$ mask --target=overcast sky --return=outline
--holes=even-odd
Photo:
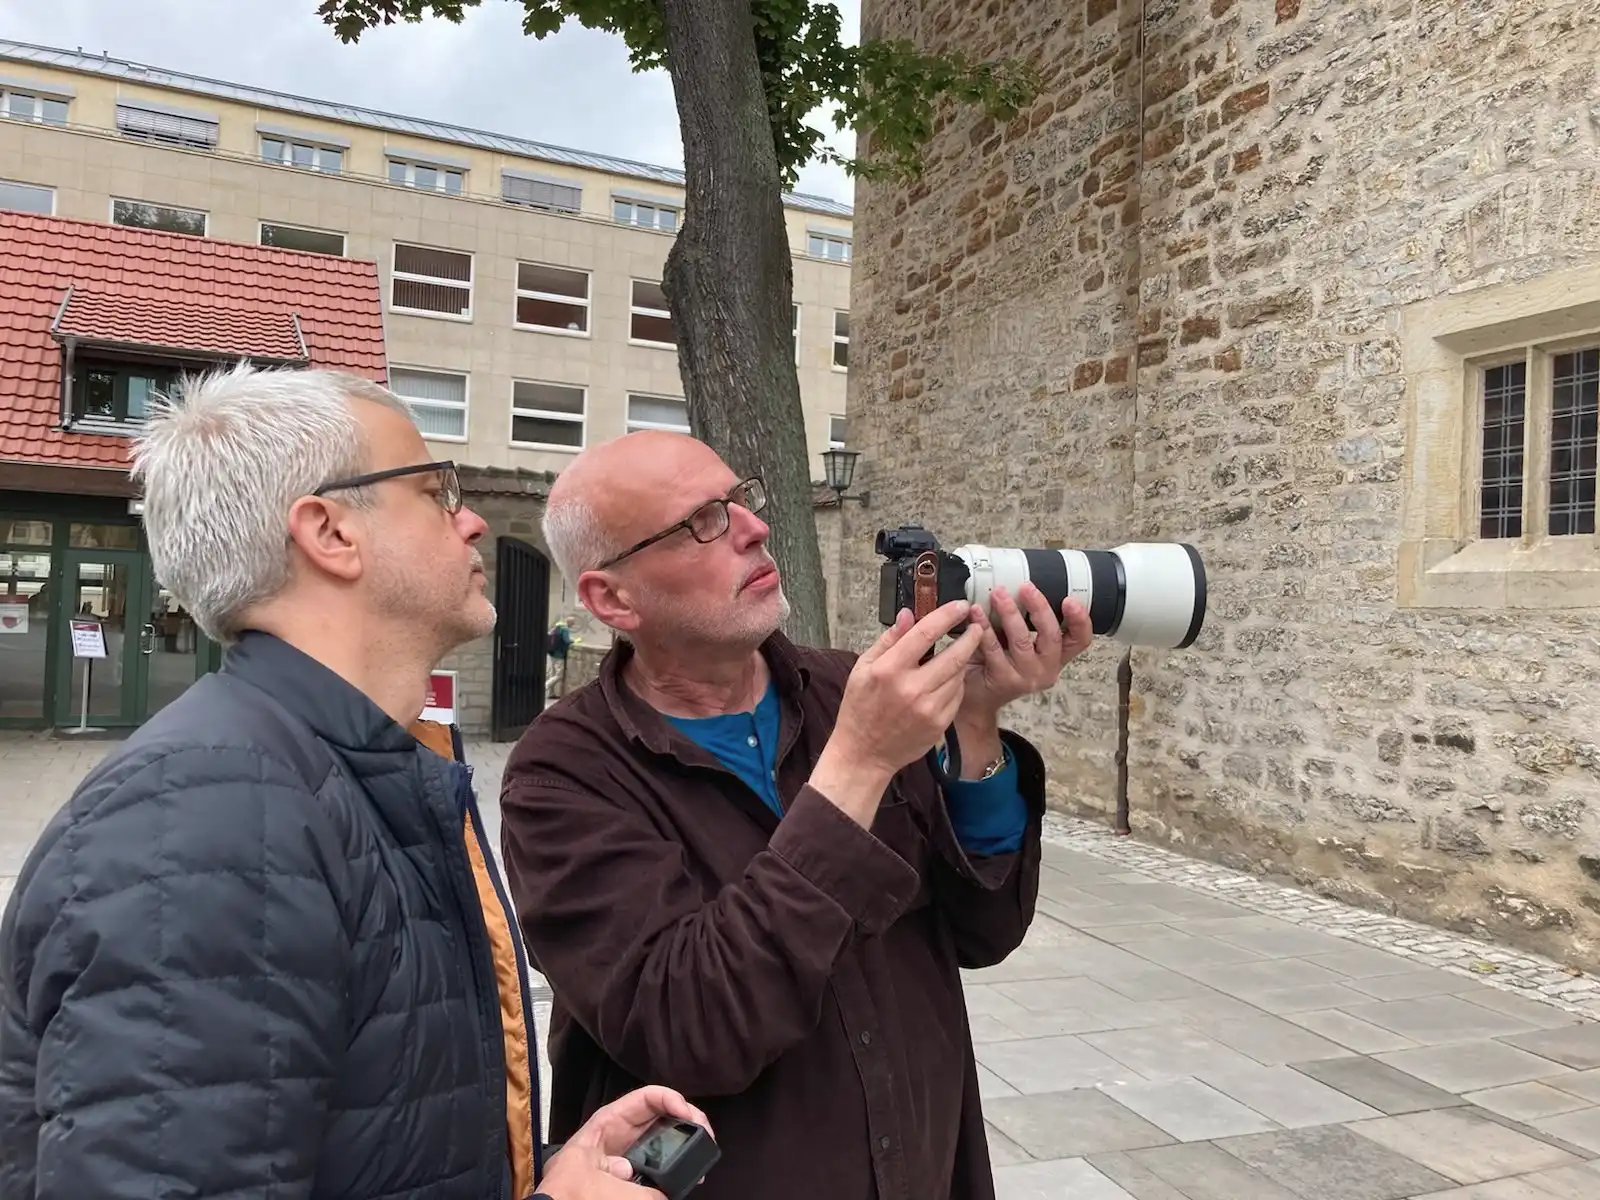
[[[84,51],[315,98],[349,103],[682,168],[682,153],[670,81],[664,72],[633,74],[621,39],[572,24],[542,42],[522,35],[521,4],[511,0],[486,0],[458,26],[441,20],[369,30],[355,45],[342,44],[316,14],[319,0],[0,0],[0,36],[36,44]],[[851,202],[854,185],[836,166],[812,165],[804,169],[797,189]],[[847,41],[855,41],[861,0],[837,0]],[[848,153],[854,138],[834,134],[834,144]]]

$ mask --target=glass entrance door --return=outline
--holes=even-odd
[[[190,616],[166,588],[150,577],[145,621],[139,632],[143,679],[140,719],[146,719],[182,694],[205,671],[208,661],[208,643]]]
[[[88,726],[102,728],[139,725],[179,696],[204,673],[217,667],[218,647],[202,635],[193,620],[166,588],[155,582],[148,554],[140,550],[74,549],[66,553],[63,576],[67,599],[61,610],[62,628],[59,635],[56,724],[72,728],[80,723],[86,675],[88,683]],[[91,644],[104,649],[105,658],[78,657],[74,652],[74,623]]]
[[[57,725],[78,726],[87,702],[87,724],[93,728],[136,724],[137,677],[140,671],[138,637],[148,558],[135,550],[68,550],[63,566],[63,602],[57,610],[61,624],[58,639]],[[79,645],[92,646],[105,657],[79,657],[74,651],[75,635]]]

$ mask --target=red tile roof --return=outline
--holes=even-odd
[[[63,310],[53,325],[54,332],[102,345],[117,344],[231,355],[245,353],[255,359],[267,359],[302,365],[308,358],[293,312],[249,310],[175,301],[168,298],[85,290],[70,288]]]
[[[128,342],[231,356],[307,360],[310,366],[340,369],[382,382],[387,380],[379,279],[372,262],[22,213],[0,212],[0,460],[126,470],[130,443],[123,437],[71,433],[58,430],[62,349],[52,336],[52,323],[89,341]]]

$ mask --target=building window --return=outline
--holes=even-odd
[[[1597,422],[1600,417],[1600,346],[1551,356],[1551,465],[1549,487],[1549,535],[1554,537],[1595,533]]]
[[[808,254],[813,257],[848,263],[852,257],[852,240],[847,238],[814,232],[809,232],[808,237]]]
[[[333,147],[264,136],[260,142],[262,161],[328,173],[341,173],[343,163],[343,150]]]
[[[507,172],[502,174],[502,199],[508,204],[550,211],[576,213],[581,210],[582,187],[574,184],[563,184],[555,181],[522,176]]]
[[[0,180],[0,209],[53,216],[55,195],[53,188],[11,181]]]
[[[1521,359],[1478,367],[1480,445],[1477,526],[1481,539],[1521,539],[1527,530],[1542,530],[1549,538],[1593,535],[1596,531],[1596,463],[1600,432],[1600,344],[1553,350],[1534,348]]]
[[[519,380],[513,382],[511,443],[520,447],[576,451],[584,448],[585,438],[586,390],[579,386]]]
[[[835,369],[844,370],[848,368],[850,333],[850,319],[848,311],[836,311],[834,320],[833,353],[833,365]]]
[[[0,114],[12,119],[41,123],[64,125],[68,121],[69,101],[49,96],[8,89],[0,89]]]
[[[676,347],[676,336],[667,299],[660,283],[637,280],[632,280],[629,335],[630,341],[651,345]]]
[[[406,400],[416,424],[424,439],[464,442],[467,436],[468,378],[465,374],[410,368],[393,368],[390,373],[390,391]]]
[[[843,414],[831,414],[829,418],[829,449],[843,449],[847,447],[847,420]]]
[[[392,276],[391,308],[415,314],[470,319],[473,269],[473,256],[468,253],[395,243]]]
[[[619,223],[670,232],[675,231],[679,223],[679,209],[663,204],[613,198],[613,219]]]
[[[113,199],[111,217],[113,224],[128,227],[205,237],[208,227],[208,215],[203,211],[152,203],[121,199]]]
[[[1398,424],[1406,431],[1404,443],[1379,436],[1342,444],[1339,451],[1356,480],[1398,480],[1401,485],[1395,602],[1399,607],[1465,610],[1571,610],[1600,608],[1600,521],[1597,517],[1597,444],[1600,432],[1600,276],[1590,266],[1539,272],[1419,300],[1400,310],[1397,333],[1374,338],[1374,363],[1398,348],[1403,390]]]
[[[326,231],[262,222],[260,226],[260,245],[296,251],[334,256],[343,256],[345,252],[345,234],[338,232]]]
[[[168,108],[150,103],[118,102],[115,117],[118,130],[124,137],[171,146],[207,150],[215,149],[218,141],[218,119],[206,114]]]
[[[627,398],[627,410],[626,427],[629,432],[646,429],[665,430],[686,433],[690,433],[690,427],[686,399],[640,394],[629,394]]]
[[[1480,497],[1480,536],[1487,538],[1518,538],[1522,535],[1523,479],[1525,453],[1526,363],[1516,362],[1482,370],[1482,418],[1483,437]]]
[[[515,310],[515,325],[522,328],[580,336],[588,336],[590,309],[590,273],[583,271],[532,263],[518,263]]]
[[[74,424],[86,424],[95,426],[141,424],[148,414],[151,405],[158,396],[170,394],[178,382],[178,372],[168,368],[122,364],[81,358],[75,365],[71,411]]]
[[[463,193],[464,171],[458,169],[390,158],[388,162],[388,178],[390,183],[422,190],[432,190],[455,196]]]

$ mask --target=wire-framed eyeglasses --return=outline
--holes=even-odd
[[[628,557],[682,530],[687,530],[696,541],[703,544],[713,542],[726,534],[731,524],[729,505],[737,505],[754,514],[764,510],[768,497],[760,477],[751,477],[738,484],[724,496],[701,504],[683,520],[639,542],[602,563],[595,569],[606,569]]]
[[[439,477],[439,490],[436,499],[445,512],[453,515],[459,512],[463,503],[461,487],[456,465],[453,461],[445,460],[405,466],[332,481],[318,487],[311,495],[320,496],[332,491],[352,489],[391,479],[436,471]]]

